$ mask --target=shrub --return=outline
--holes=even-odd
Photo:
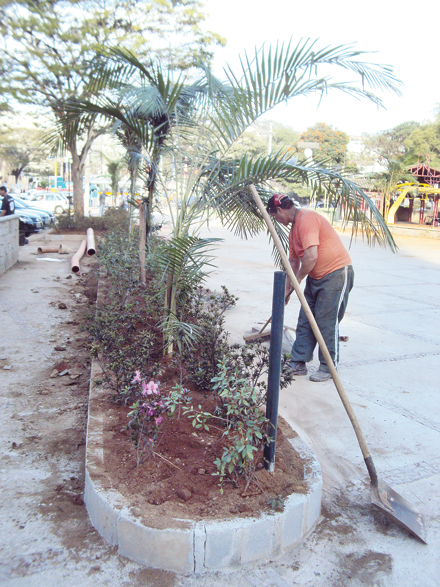
[[[102,217],[94,217],[90,216],[81,218],[76,220],[73,214],[64,214],[58,217],[56,231],[61,232],[67,230],[72,230],[85,231],[89,228],[99,231],[120,230],[128,231],[129,220],[129,216],[128,212],[120,208],[107,208]]]
[[[177,410],[182,405],[186,405],[190,402],[189,391],[180,385],[176,385],[168,396],[164,395],[159,383],[150,380],[147,384],[145,378],[141,378],[141,373],[137,370],[131,383],[137,384],[135,402],[130,406],[128,429],[132,431],[131,437],[136,450],[137,466],[145,459],[155,453],[155,446],[160,432],[166,417],[173,418]]]
[[[257,456],[262,457],[263,450],[270,440],[267,434],[268,421],[260,409],[264,398],[258,388],[249,384],[247,380],[238,376],[238,372],[230,373],[225,359],[218,364],[218,375],[213,378],[214,390],[220,400],[220,404],[213,414],[202,410],[200,404],[196,409],[192,406],[186,406],[183,411],[193,420],[193,427],[209,429],[209,423],[212,419],[224,427],[223,437],[225,441],[222,455],[216,458],[214,462],[217,469],[216,475],[220,477],[220,487],[222,493],[225,480],[230,480],[237,486],[239,477],[244,477],[246,490],[255,477],[256,466],[258,461]]]
[[[186,363],[190,379],[199,386],[207,390],[212,390],[212,381],[216,374],[219,361],[225,356],[229,355],[230,349],[228,342],[228,334],[224,328],[224,313],[236,304],[237,298],[228,292],[226,287],[222,285],[222,294],[215,294],[200,287],[196,288],[187,309],[187,320],[196,323],[199,329],[199,339],[190,350],[183,350],[182,355]]]

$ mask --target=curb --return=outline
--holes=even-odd
[[[293,494],[287,497],[283,512],[265,513],[255,518],[236,518],[223,521],[213,520],[199,521],[170,518],[161,518],[161,529],[145,525],[126,498],[112,487],[111,481],[104,471],[103,419],[99,406],[106,392],[102,387],[93,383],[102,372],[95,359],[91,369],[86,447],[86,463],[84,500],[92,524],[104,539],[117,548],[120,554],[148,567],[182,573],[199,573],[227,570],[254,563],[259,565],[278,557],[296,545],[313,530],[320,516],[322,488],[321,467],[312,452],[299,437],[289,440],[295,450],[310,462],[306,465],[305,478],[308,482],[309,490],[307,494]],[[148,519],[150,512],[143,510],[143,520]],[[152,505],[151,515],[155,512]]]
[[[55,241],[57,242],[66,240],[73,241],[81,241],[85,239],[87,235],[65,234],[67,235],[61,234],[46,234],[44,238],[45,241]]]

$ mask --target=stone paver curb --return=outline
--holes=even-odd
[[[307,494],[292,494],[287,498],[282,512],[265,513],[258,517],[248,518],[235,518],[222,521],[214,520],[199,521],[172,519],[162,520],[162,529],[149,527],[134,513],[131,505],[124,496],[114,489],[104,470],[103,455],[103,421],[99,410],[100,401],[105,392],[100,385],[93,385],[102,371],[95,360],[92,364],[86,450],[85,502],[91,523],[107,541],[118,548],[119,553],[137,562],[153,568],[183,573],[202,573],[206,571],[224,570],[254,563],[261,564],[277,558],[300,542],[315,526],[320,515],[321,505],[322,481],[320,465],[303,441],[298,436],[290,441],[295,450],[307,459],[305,476],[309,487]],[[148,511],[143,514],[148,520]]]

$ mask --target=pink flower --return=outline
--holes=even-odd
[[[136,370],[135,372],[135,376],[132,381],[132,383],[141,383],[141,380],[140,371]]]
[[[148,390],[149,390],[148,394],[154,393],[159,395],[158,386],[154,381],[150,381],[147,385]]]
[[[142,383],[142,395],[151,395],[152,392],[149,389],[147,385],[143,380]]]
[[[155,423],[157,426],[162,422],[163,418],[161,417],[156,417],[155,419]]]

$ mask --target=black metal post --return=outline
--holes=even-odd
[[[270,341],[268,380],[267,400],[266,409],[266,418],[270,421],[268,433],[272,440],[265,448],[264,452],[265,466],[269,472],[273,472],[275,467],[275,454],[280,383],[284,314],[286,273],[278,270],[274,275],[273,299],[272,308],[272,321]]]

